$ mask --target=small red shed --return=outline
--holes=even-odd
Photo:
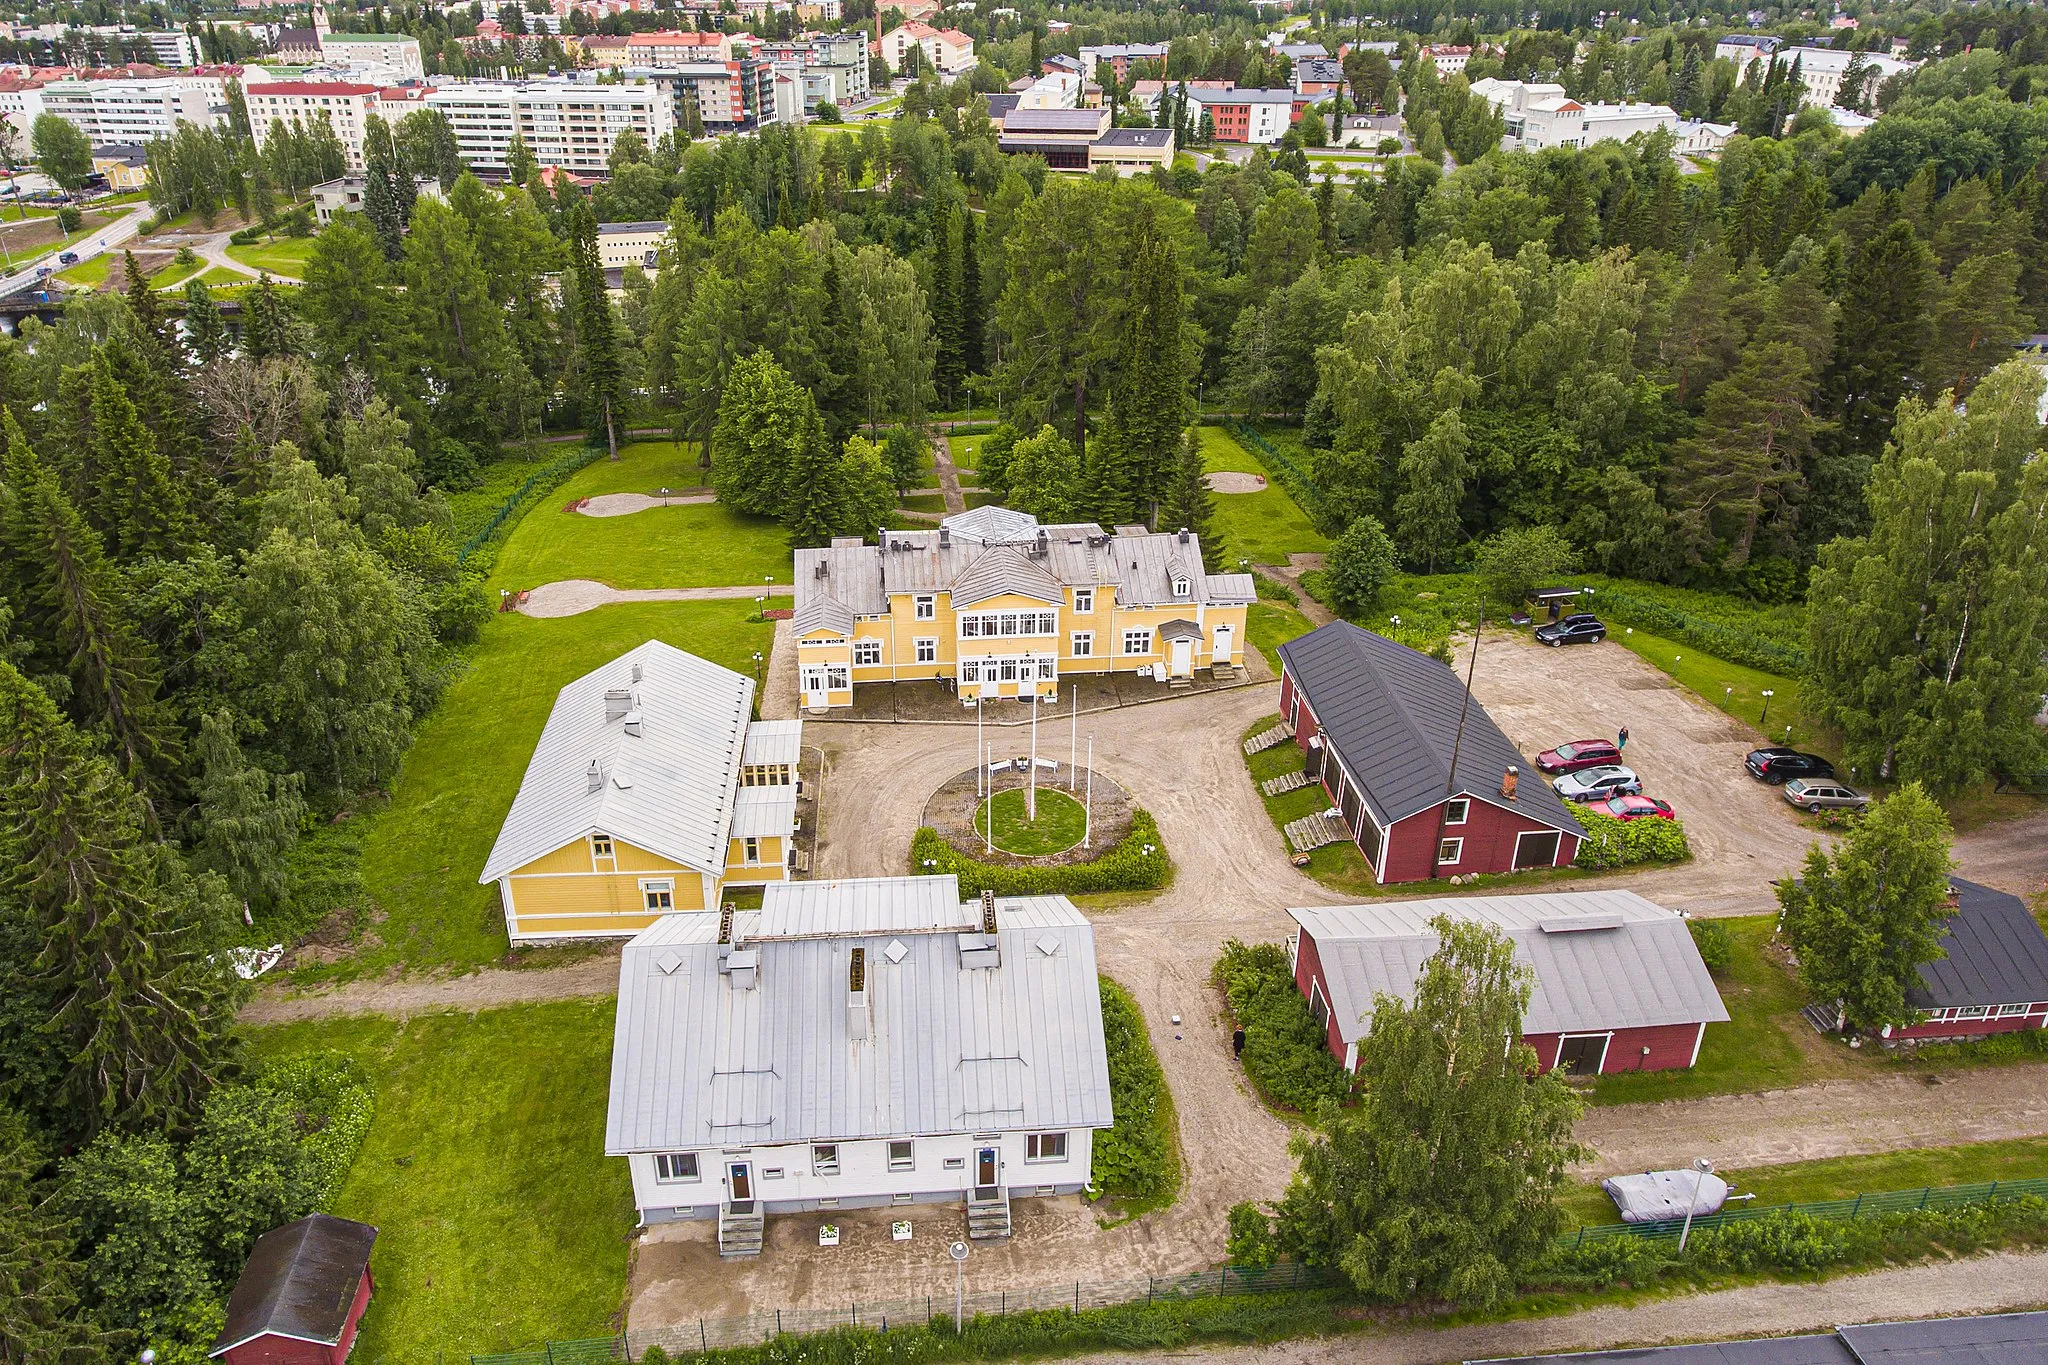
[[[317,1213],[265,1233],[257,1240],[227,1305],[225,1326],[209,1355],[236,1365],[344,1365],[373,1290],[369,1259],[378,1230],[366,1224]]]
[[[1308,773],[1319,781],[1381,884],[1441,877],[1571,865],[1585,832],[1572,813],[1475,700],[1466,708],[1464,682],[1439,660],[1341,620],[1282,645],[1281,714],[1293,724]]]
[[[1608,891],[1447,898],[1289,910],[1299,927],[1290,945],[1295,979],[1333,1054],[1348,1071],[1357,1069],[1359,1044],[1369,1031],[1374,1003],[1381,994],[1411,1000],[1424,965],[1440,944],[1433,920],[1440,915],[1488,924],[1512,941],[1517,962],[1534,975],[1534,987],[1523,1021],[1523,1040],[1536,1051],[1539,1068],[1589,1074],[1689,1068],[1696,1062],[1707,1024],[1730,1019],[1683,918],[1631,891]]]

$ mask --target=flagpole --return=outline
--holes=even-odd
[[[1040,708],[1040,699],[1034,678],[1032,685],[1031,702],[1032,706],[1030,764],[1027,780],[1026,815],[1027,822],[1036,822],[1035,784],[1038,720]]]
[[[1083,848],[1092,847],[1092,794],[1093,764],[1092,759],[1093,735],[1091,734],[1089,749],[1088,775],[1084,800],[1084,829]]]
[[[1076,761],[1078,757],[1078,688],[1074,692],[1070,709],[1070,744],[1069,789],[1070,793],[1074,791],[1078,781],[1078,775],[1076,771]]]

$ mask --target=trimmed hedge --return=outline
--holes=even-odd
[[[1325,1046],[1325,1034],[1314,1021],[1288,967],[1285,950],[1278,944],[1249,945],[1228,939],[1214,969],[1214,978],[1224,991],[1234,1018],[1247,1035],[1241,1060],[1247,1076],[1268,1103],[1304,1113],[1313,1113],[1324,1099],[1344,1099],[1350,1092],[1350,1080]]]
[[[1102,1193],[1141,1201],[1165,1200],[1175,1193],[1181,1181],[1173,1103],[1139,1008],[1126,991],[1108,977],[1098,977],[1114,1124],[1096,1134],[1093,1146],[1093,1175]]]
[[[1573,812],[1587,833],[1581,842],[1573,865],[1582,869],[1603,870],[1649,863],[1683,862],[1692,856],[1681,821],[1650,817],[1625,821],[1595,809],[1579,807]]]
[[[1726,661],[1779,675],[1797,676],[1805,672],[1808,662],[1803,614],[1797,609],[1755,606],[1709,594],[1631,582],[1618,584],[1608,581],[1597,590],[1592,607],[1610,624],[1631,626],[1704,651]]]
[[[1153,817],[1143,810],[1134,808],[1131,829],[1122,840],[1091,861],[1057,866],[1043,865],[1008,866],[981,862],[959,852],[931,827],[920,827],[912,841],[909,867],[913,875],[952,874],[958,877],[962,892],[976,896],[987,889],[1002,897],[1152,890],[1166,885],[1172,865]]]
[[[314,1203],[317,1208],[328,1208],[340,1189],[369,1132],[375,1110],[374,1092],[352,1059],[335,1051],[290,1056],[268,1066],[254,1079],[255,1086],[284,1096],[295,1109],[302,1132],[300,1146],[314,1168],[316,1185]]]

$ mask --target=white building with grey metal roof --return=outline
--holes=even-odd
[[[1091,1183],[1092,1133],[1113,1123],[1092,927],[1066,897],[991,898],[962,904],[956,878],[946,875],[770,885],[760,910],[664,918],[630,942],[622,955],[605,1151],[628,1160],[642,1223],[717,1217],[726,1255],[758,1251],[765,1214],[947,1202],[964,1203],[976,1235],[1006,1235],[1010,1199],[1076,1193]]]

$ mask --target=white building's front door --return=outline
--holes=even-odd
[[[1186,677],[1192,675],[1192,655],[1194,640],[1185,637],[1174,639],[1171,643],[1171,677]]]
[[[827,688],[828,684],[828,670],[821,666],[807,666],[801,670],[801,689],[804,694],[804,703],[807,708],[822,709],[828,706]]]
[[[1212,664],[1229,664],[1233,659],[1233,628],[1228,624],[1219,624],[1214,627],[1212,649]]]

